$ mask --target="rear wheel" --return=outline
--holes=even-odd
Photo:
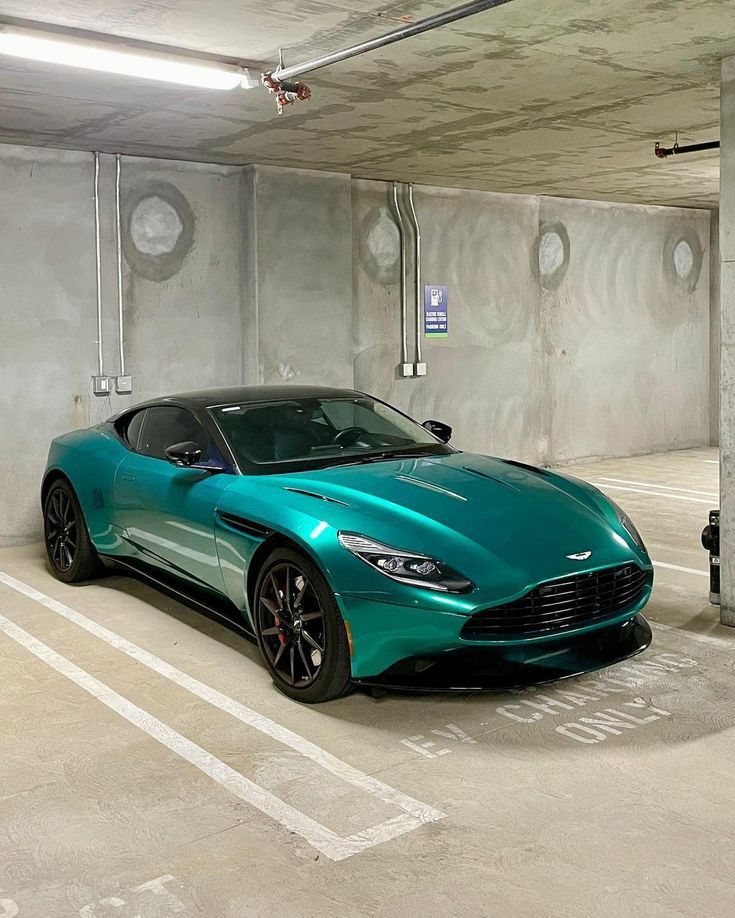
[[[349,691],[351,678],[349,646],[344,624],[332,590],[321,572],[304,554],[283,547],[274,551],[267,560],[259,574],[254,593],[254,620],[259,645],[276,686],[287,696],[305,703],[318,703],[336,698]]]
[[[75,493],[68,481],[61,479],[51,485],[44,503],[44,529],[45,543],[48,559],[54,574],[59,580],[69,583],[91,579],[102,570],[98,555],[91,542],[81,508]]]

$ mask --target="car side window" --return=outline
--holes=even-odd
[[[137,450],[139,438],[146,410],[145,409],[135,413],[125,421],[121,432],[129,445],[133,450]]]
[[[172,445],[187,441],[194,441],[202,451],[202,459],[210,458],[213,447],[209,434],[196,418],[188,410],[175,406],[156,406],[147,409],[138,440],[137,451],[144,456],[166,460],[165,450]]]

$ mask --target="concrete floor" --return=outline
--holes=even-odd
[[[654,628],[654,644],[645,655],[595,675],[536,690],[493,696],[453,697],[352,696],[319,708],[298,707],[274,690],[253,646],[223,627],[134,581],[115,576],[83,588],[60,585],[46,570],[39,546],[0,551],[0,614],[22,630],[0,635],[0,918],[157,918],[170,915],[257,916],[532,916],[723,915],[735,913],[735,854],[728,853],[735,820],[735,728],[735,631],[721,627],[708,601],[707,558],[698,541],[710,507],[717,507],[717,451],[702,450],[576,465],[570,471],[602,486],[635,518],[657,564],[655,593],[646,613]]]

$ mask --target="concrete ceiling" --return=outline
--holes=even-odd
[[[515,0],[501,8],[306,76],[314,98],[277,117],[273,100],[261,88],[225,93],[188,89],[0,58],[0,138],[2,142],[150,155],[232,164],[261,163],[349,172],[356,176],[503,191],[692,206],[718,205],[718,155],[702,154],[661,161],[653,157],[654,140],[672,141],[677,130],[681,142],[719,138],[719,60],[735,52],[735,0]],[[397,3],[378,0],[237,0],[13,0],[0,0],[0,19],[53,24],[240,59],[260,69],[272,69],[283,46],[287,63],[295,63],[395,28],[404,17],[419,18],[457,4],[455,0]]]

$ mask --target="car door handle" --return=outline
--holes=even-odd
[[[135,477],[133,474],[129,473],[124,473],[121,475],[121,479],[128,482],[135,482]]]

